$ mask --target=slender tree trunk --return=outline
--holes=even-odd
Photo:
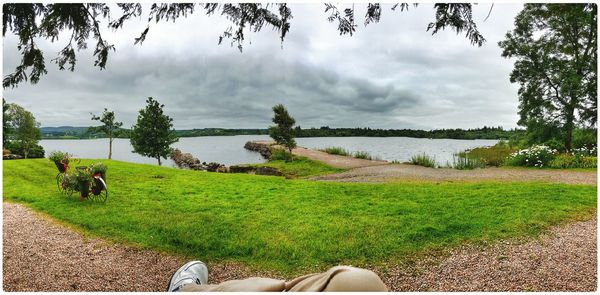
[[[565,148],[567,152],[570,152],[572,148],[572,134],[574,127],[574,108],[570,106],[567,110],[565,126],[566,131],[565,142]]]
[[[158,157],[157,158],[159,166],[162,166],[161,160],[160,156]]]
[[[112,144],[113,140],[112,135],[109,139],[109,150],[108,159],[111,160],[112,156]]]

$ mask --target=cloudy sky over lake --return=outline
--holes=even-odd
[[[190,17],[175,22],[152,25],[147,39],[140,47],[132,42],[146,26],[146,16],[126,23],[125,29],[114,32],[106,30],[105,38],[117,48],[110,56],[106,71],[94,67],[92,53],[95,42],[91,40],[88,45],[91,49],[79,52],[75,72],[59,71],[56,65],[49,62],[66,43],[66,37],[54,43],[42,40],[37,41],[46,55],[48,74],[37,84],[22,83],[17,88],[4,90],[4,99],[17,103],[32,111],[42,126],[91,126],[90,112],[99,113],[105,107],[114,110],[126,128],[134,124],[138,110],[144,106],[146,97],[152,96],[165,105],[166,113],[173,117],[176,129],[213,127],[236,128],[266,128],[270,123],[273,104],[284,103],[302,128],[325,126],[336,127],[409,128],[470,128],[486,126],[515,127],[517,119],[517,86],[508,82],[513,61],[502,58],[497,44],[513,26],[513,20],[522,5],[496,4],[488,20],[484,22],[491,4],[481,4],[474,7],[474,18],[487,41],[483,47],[472,46],[465,37],[448,30],[433,36],[426,31],[427,24],[435,18],[432,4],[423,4],[406,12],[391,11],[389,5],[384,7],[381,22],[364,27],[360,18],[355,36],[340,36],[335,23],[328,23],[323,4],[291,4],[293,17],[288,37],[281,43],[276,32],[267,27],[258,33],[248,33],[242,54],[225,40],[222,45],[217,45],[218,36],[228,27],[228,21],[218,16],[205,16],[200,10]],[[7,33],[4,39],[3,67],[4,75],[13,71],[20,59],[16,46],[17,38]],[[364,16],[365,7],[357,5],[357,16]]]

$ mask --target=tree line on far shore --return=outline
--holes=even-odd
[[[508,139],[516,135],[524,133],[525,129],[504,129],[501,127],[488,127],[465,129],[441,129],[429,130],[407,129],[381,129],[364,127],[348,128],[333,128],[328,126],[324,126],[317,128],[313,127],[304,129],[299,126],[294,127],[296,137],[351,137],[355,136],[366,137],[406,137],[423,138],[446,139]],[[106,134],[97,130],[92,127],[63,127],[54,129],[46,128],[42,128],[42,139],[76,139],[107,138]],[[179,137],[225,136],[246,135],[269,135],[268,129],[238,129],[216,128],[202,128],[198,129],[175,130],[175,134]],[[119,134],[114,138],[130,138],[130,129],[119,128]]]

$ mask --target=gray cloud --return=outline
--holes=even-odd
[[[75,72],[58,71],[55,65],[49,65],[49,73],[37,85],[23,84],[16,89],[4,89],[4,97],[10,102],[16,102],[31,110],[43,126],[73,125],[78,126],[91,125],[89,112],[99,112],[105,107],[113,109],[126,126],[132,125],[147,96],[153,96],[166,106],[166,112],[172,116],[177,129],[212,127],[241,128],[264,128],[270,124],[271,108],[276,103],[284,103],[302,127],[317,127],[327,125],[334,127],[413,128],[466,128],[487,125],[515,127],[517,118],[516,86],[509,83],[508,76],[513,62],[501,58],[496,44],[510,28],[520,5],[496,5],[489,21],[483,22],[488,6],[475,7],[474,15],[488,43],[480,48],[471,46],[463,36],[448,32],[432,36],[424,30],[434,12],[426,3],[405,13],[385,11],[381,23],[359,28],[355,37],[339,36],[334,25],[327,22],[321,5],[293,5],[294,18],[289,36],[282,45],[274,32],[268,29],[249,35],[243,54],[228,46],[216,46],[216,38],[228,23],[217,17],[196,16],[152,27],[147,41],[141,46],[132,46],[132,39],[144,26],[143,22],[132,21],[123,31],[107,32],[107,39],[115,43],[117,50],[109,59],[108,69],[101,71],[92,66],[93,60],[89,51],[80,52]],[[15,36],[6,36],[4,42],[3,69],[5,74],[12,71],[19,60]],[[62,44],[39,41],[49,60]]]

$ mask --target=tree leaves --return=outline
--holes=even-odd
[[[570,134],[576,124],[592,126],[597,123],[597,55],[596,27],[597,7],[593,4],[526,4],[515,20],[515,28],[506,34],[506,39],[498,43],[503,50],[502,57],[517,58],[509,81],[520,84],[519,95],[519,124],[525,126],[542,122],[548,125],[562,126],[567,134],[565,145],[567,149],[571,149]]]
[[[109,5],[101,3],[64,3],[44,4],[22,3],[5,3],[3,7],[3,36],[9,31],[20,37],[17,49],[21,52],[22,60],[13,73],[6,75],[3,80],[3,87],[14,87],[26,80],[34,84],[38,82],[41,76],[47,73],[44,61],[44,54],[35,44],[36,39],[43,38],[56,42],[61,32],[71,31],[69,41],[52,61],[57,64],[60,70],[74,70],[77,61],[76,52],[87,48],[89,40],[95,40],[95,45],[93,53],[96,59],[94,65],[103,70],[107,65],[110,53],[115,50],[114,45],[104,39],[101,33],[101,26],[105,25],[112,30],[122,29],[127,21],[143,15],[143,6],[138,3],[120,3],[116,4],[120,13],[119,17],[113,18]],[[208,15],[219,13],[227,18],[232,23],[218,38],[218,45],[226,39],[231,39],[230,45],[242,50],[247,33],[257,32],[268,26],[277,31],[282,43],[291,29],[292,10],[284,3],[269,4],[257,3],[208,3],[204,4],[182,3],[155,3],[150,6],[147,19],[148,24],[139,36],[133,38],[134,44],[142,44],[148,36],[151,26],[166,21],[174,22],[181,17],[187,17],[202,9]],[[478,31],[471,15],[471,4],[436,4],[436,21],[429,24],[427,31],[432,30],[432,35],[448,27],[454,28],[459,33],[465,30],[468,40],[481,47],[485,40]],[[348,34],[352,36],[356,31],[355,14],[354,6],[339,10],[335,5],[325,3],[325,13],[329,14],[326,18],[331,22],[337,22],[340,35]],[[364,24],[376,23],[380,21],[383,7],[378,3],[368,3]],[[392,6],[390,10],[408,10],[410,4],[400,3]]]

